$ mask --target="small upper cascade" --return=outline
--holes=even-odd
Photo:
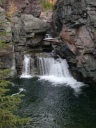
[[[46,34],[44,40],[46,40],[53,39],[51,35],[50,34]]]
[[[30,71],[31,71],[30,68],[31,59],[30,55],[26,55],[28,54],[24,55],[24,60],[23,65],[22,76],[21,74],[20,78],[31,78],[32,77]]]

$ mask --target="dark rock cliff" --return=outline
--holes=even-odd
[[[59,52],[57,49],[58,54],[62,54],[68,61],[70,65],[71,71],[72,69],[75,73],[76,71],[81,74],[86,82],[95,85],[96,83],[96,0],[58,0],[58,1],[55,6],[55,11],[53,15],[53,20],[55,28],[55,29],[60,37],[62,39],[63,43],[62,47],[59,48]],[[68,55],[67,53],[68,49],[70,51]],[[66,48],[67,46],[67,50]]]

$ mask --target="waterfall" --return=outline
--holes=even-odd
[[[69,70],[69,67],[67,63],[66,59],[62,59],[60,58],[56,59],[49,57],[50,58],[45,58],[39,57],[38,59],[38,63],[40,71],[40,80],[47,80],[55,84],[59,84],[57,85],[64,84],[65,82],[66,86],[69,85],[77,91],[78,91],[79,88],[84,85],[83,83],[79,82],[73,78]]]
[[[45,37],[44,41],[45,40],[50,39],[53,39],[51,35],[50,34],[46,34]]]
[[[39,79],[45,81],[43,80],[47,81],[46,80],[58,85],[63,84],[67,86],[68,85],[69,85],[77,91],[78,91],[79,88],[84,85],[83,83],[79,82],[73,78],[69,70],[69,67],[67,63],[66,59],[62,59],[62,58],[55,59],[51,57],[37,57],[37,62],[36,60],[37,64],[36,65],[38,66],[37,69],[39,69],[40,73],[38,74],[40,74]],[[34,71],[34,63],[35,65],[34,58],[33,60],[30,56],[31,55],[24,55],[24,60],[23,64],[22,75],[21,74],[20,78],[32,78],[32,75]]]
[[[20,78],[31,78],[32,77],[30,71],[31,71],[30,67],[31,59],[30,55],[24,55],[24,60],[23,64],[22,75],[21,74]]]
[[[14,46],[13,47],[13,53],[12,64],[11,71],[12,69],[11,73],[11,77],[13,77],[17,75],[16,66],[15,57]]]
[[[39,58],[39,63],[40,75],[52,75],[60,77],[67,77],[71,76],[68,69],[68,65],[66,60],[64,59],[58,58],[60,59],[55,60],[54,58],[45,58],[39,57],[38,60]]]

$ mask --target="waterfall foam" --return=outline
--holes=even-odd
[[[17,93],[12,94],[11,96],[19,95],[21,92],[25,92],[26,90],[23,88],[19,88],[19,92]]]
[[[45,58],[40,57],[38,58],[39,62],[40,76],[41,74],[40,79],[41,80],[47,80],[51,82],[56,85],[59,84],[57,85],[63,84],[65,83],[67,87],[69,85],[77,91],[78,91],[80,87],[84,85],[84,84],[80,82],[76,82],[78,81],[74,79],[69,71],[68,67],[69,69],[69,67],[67,63],[66,59],[63,59],[59,58],[55,60],[56,59],[49,57],[51,58]]]
[[[31,58],[30,55],[24,55],[24,60],[23,64],[22,75],[21,74],[20,78],[31,78],[32,76],[30,73],[30,62]]]

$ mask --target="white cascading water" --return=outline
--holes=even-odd
[[[45,40],[50,39],[53,39],[51,35],[50,34],[46,34],[45,37],[44,41]]]
[[[13,77],[17,75],[16,67],[15,58],[14,45],[13,47],[13,53],[12,64],[11,71],[12,69],[11,73],[11,77]]]
[[[43,58],[45,57],[38,57],[38,64],[40,72],[40,80],[47,80],[51,82],[56,85],[65,84],[67,86],[69,85],[70,86],[76,90],[76,91],[80,90],[80,87],[84,85],[84,84],[80,82],[76,82],[78,81],[74,79],[70,73],[68,64],[67,63],[66,59],[60,59],[62,58],[55,59],[51,57]],[[33,70],[30,68],[34,68],[31,66],[35,64],[31,63],[31,59],[30,55],[24,55],[24,60],[23,65],[22,76],[21,74],[20,78],[32,78],[32,74],[31,76],[32,73],[29,73]]]
[[[58,85],[66,83],[66,86],[69,85],[77,91],[78,91],[79,88],[84,85],[83,83],[79,82],[78,82],[74,79],[70,73],[68,68],[70,67],[68,65],[66,59],[63,59],[59,58],[55,60],[55,59],[50,57],[48,58],[44,58],[40,57],[39,56],[38,61],[40,72],[40,80],[47,80],[55,84],[59,84]]]
[[[20,78],[31,78],[32,77],[30,73],[30,65],[31,61],[30,63],[31,59],[30,55],[24,55],[24,60],[23,65],[22,76],[21,74]]]
[[[60,77],[69,77],[70,75],[68,68],[68,65],[66,60],[64,59],[58,58],[60,59],[55,60],[54,58],[44,58],[40,57],[39,60],[39,67],[41,70],[40,71],[40,75],[52,75]]]

